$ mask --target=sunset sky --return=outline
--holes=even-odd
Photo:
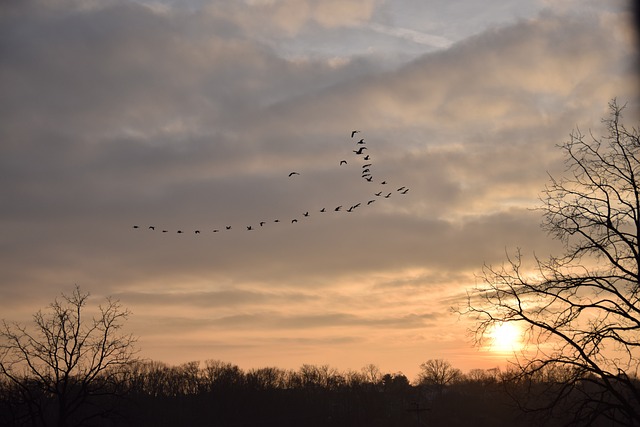
[[[563,249],[539,228],[538,196],[550,176],[563,173],[563,159],[556,145],[566,141],[574,128],[597,134],[611,98],[628,104],[624,114],[628,126],[638,126],[637,48],[628,2],[613,0],[243,0],[7,0],[0,7],[0,318],[22,322],[76,284],[92,294],[94,304],[111,295],[133,312],[126,328],[139,337],[140,356],[173,364],[214,358],[248,368],[272,366],[294,370],[306,363],[358,370],[371,362],[385,372],[403,372],[413,381],[423,361],[441,357],[463,370],[504,365],[505,354],[473,347],[466,330],[473,325],[450,310],[465,303],[466,290],[473,287],[484,264],[498,265],[515,249],[544,257]],[[364,138],[370,162],[353,152]],[[363,169],[370,169],[372,183],[362,178]]]

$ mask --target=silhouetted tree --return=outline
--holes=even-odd
[[[132,335],[122,333],[121,329],[130,312],[122,308],[118,301],[108,297],[105,304],[99,306],[96,317],[85,319],[84,312],[89,293],[82,293],[77,285],[71,295],[62,294],[61,300],[57,298],[46,311],[39,310],[33,317],[33,327],[3,321],[0,331],[0,374],[3,383],[7,384],[20,398],[33,425],[55,425],[62,427],[69,425],[81,425],[90,419],[105,415],[111,409],[105,405],[108,398],[117,394],[128,365],[135,358],[134,344],[136,340]]]
[[[365,380],[369,383],[373,385],[377,385],[381,382],[382,376],[381,372],[378,366],[374,364],[366,364],[361,370],[364,376]]]
[[[548,401],[536,400],[540,408],[572,413],[574,423],[583,425],[606,419],[617,424],[640,425],[640,392],[636,378],[640,363],[640,265],[640,143],[638,129],[627,129],[621,122],[623,108],[614,100],[609,104],[610,114],[605,120],[606,133],[603,137],[587,136],[577,130],[572,133],[569,141],[560,146],[566,156],[567,174],[559,179],[553,178],[542,194],[543,227],[555,238],[563,242],[566,250],[564,254],[544,261],[536,258],[535,268],[527,272],[519,251],[501,267],[486,266],[483,270],[482,284],[470,293],[466,312],[478,319],[476,335],[480,344],[495,326],[507,321],[526,325],[526,333],[537,351],[518,360],[522,379],[535,380],[538,397],[547,392]]]
[[[427,386],[440,393],[444,390],[445,387],[454,383],[462,378],[462,372],[458,369],[453,367],[449,362],[442,359],[431,359],[420,365],[420,370],[418,380],[419,384],[423,386]]]

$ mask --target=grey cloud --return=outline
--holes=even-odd
[[[155,306],[166,306],[173,307],[180,306],[209,308],[213,309],[221,307],[226,308],[241,306],[242,307],[267,304],[297,304],[304,303],[312,299],[312,296],[298,292],[263,292],[247,290],[230,289],[217,291],[199,292],[164,292],[160,291],[148,292],[128,292],[116,293],[112,295],[127,304],[143,307],[148,305]]]
[[[423,328],[439,316],[432,314],[409,314],[402,316],[378,317],[367,317],[346,313],[337,313],[306,315],[285,315],[277,313],[266,313],[262,314],[246,314],[223,317],[207,321],[208,325],[228,329],[246,329],[255,330],[275,328],[281,330],[313,329],[339,327],[354,327],[358,326],[382,328],[403,329],[410,329]]]
[[[44,305],[62,289],[76,283],[97,295],[116,294],[135,311],[143,328],[154,323],[151,303],[169,306],[173,320],[181,317],[184,307],[202,308],[246,307],[247,313],[217,313],[218,318],[175,321],[175,331],[224,325],[280,329],[297,324],[302,328],[343,327],[380,328],[425,327],[438,320],[425,314],[367,316],[332,306],[340,294],[330,292],[347,282],[355,288],[344,291],[343,300],[395,287],[423,289],[463,282],[485,263],[500,262],[506,249],[519,246],[546,254],[557,248],[539,228],[539,213],[527,209],[547,180],[546,172],[563,171],[554,144],[564,141],[572,127],[597,124],[611,96],[634,94],[628,57],[636,51],[596,18],[580,19],[548,14],[478,35],[397,68],[377,65],[365,54],[336,65],[325,58],[292,59],[247,31],[237,16],[174,10],[160,12],[128,2],[112,1],[68,8],[69,2],[22,2],[0,12],[0,121],[1,269],[0,304],[7,315]],[[375,178],[388,180],[393,196],[349,213],[319,212],[340,205],[365,204],[380,187],[359,179],[361,162],[352,153],[351,129],[361,129],[373,160]],[[291,304],[325,310],[323,315],[289,316],[272,307]],[[400,185],[411,188],[406,197],[395,194]],[[375,295],[366,301],[379,308],[382,298]],[[421,271],[420,277],[403,277],[406,271]],[[286,176],[293,169],[302,173],[292,180]],[[212,232],[232,224],[232,231]],[[192,293],[206,285],[208,292]]]

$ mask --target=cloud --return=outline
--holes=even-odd
[[[550,173],[561,174],[564,167],[555,146],[576,126],[597,130],[609,98],[629,96],[628,118],[634,117],[637,88],[631,60],[638,47],[631,44],[624,11],[574,15],[549,12],[454,43],[377,22],[380,2],[217,2],[198,12],[147,6],[116,0],[105,3],[22,2],[0,13],[0,97],[0,194],[1,254],[0,305],[6,318],[25,318],[75,282],[98,296],[114,294],[135,311],[140,335],[161,333],[152,329],[169,312],[176,336],[186,330],[262,328],[263,345],[286,342],[288,325],[295,325],[297,341],[307,332],[343,327],[342,332],[310,337],[311,343],[409,342],[410,328],[428,329],[444,319],[451,295],[470,283],[483,263],[500,262],[506,249],[521,246],[544,254],[558,249],[539,228],[539,213],[530,210]],[[274,41],[311,31],[366,38],[371,30],[421,43],[441,43],[442,50],[422,55],[401,66],[384,68],[375,53],[361,52],[337,64],[325,57],[290,58]],[[375,184],[362,180],[362,159],[354,154],[350,130],[360,129],[372,159]],[[208,348],[240,348],[242,338],[217,337]],[[386,188],[393,195],[388,200],[373,194]],[[344,210],[357,203],[363,205],[350,214]],[[410,188],[405,196],[397,192],[402,185]],[[160,348],[162,339],[154,336],[154,348]],[[368,339],[354,339],[356,329]]]
[[[434,47],[440,49],[450,47],[453,42],[447,38],[435,35],[428,34],[414,30],[405,28],[391,27],[381,24],[372,22],[366,25],[367,28],[380,33],[408,40],[418,44],[421,44]]]
[[[354,21],[367,21],[372,15],[376,6],[377,0],[356,1],[322,0],[276,0],[274,1],[254,1],[225,3],[219,2],[208,4],[205,10],[215,16],[231,17],[235,23],[241,27],[245,33],[250,34],[254,37],[277,37],[285,36],[290,38],[295,37],[309,26],[318,25],[324,28],[331,29],[352,25]]]

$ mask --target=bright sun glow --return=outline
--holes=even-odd
[[[496,325],[490,332],[491,343],[490,346],[490,350],[497,352],[510,352],[517,351],[522,349],[522,331],[515,323],[502,323]]]

